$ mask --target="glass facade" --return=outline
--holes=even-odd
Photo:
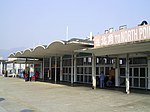
[[[92,83],[92,57],[90,56],[78,56],[76,62],[77,60],[77,82],[84,83]]]
[[[129,63],[129,75],[130,87],[135,88],[142,88],[146,89],[147,87],[148,74],[147,71],[148,71],[147,58],[145,57],[133,57],[128,60],[130,60]],[[125,77],[126,72],[124,71],[126,71],[126,67],[125,66],[126,60],[122,58],[120,60],[124,63],[120,63],[120,71],[119,69],[120,73],[119,72],[120,76],[120,86],[125,86],[125,81],[126,75]]]
[[[148,69],[147,58],[145,57],[130,57],[129,60],[129,77],[130,87],[135,88],[147,88],[148,82]],[[75,73],[74,69],[73,70],[73,75],[76,74],[76,82],[83,83],[87,83],[91,84],[92,82],[92,57],[91,55],[87,56],[78,55],[76,58],[76,73]],[[114,77],[113,75],[114,84],[115,86],[115,68],[113,68],[114,60],[116,58],[106,57],[96,57],[96,83],[97,87],[99,84],[99,76],[102,71],[103,71],[107,78],[109,78],[111,73],[111,70],[114,70]],[[71,55],[69,56],[63,56],[62,59],[62,81],[71,82],[72,62],[72,57]],[[118,72],[119,74],[119,79],[118,79],[120,87],[125,87],[126,81],[126,59],[124,58],[119,58],[119,68]],[[55,80],[55,66],[58,68],[56,68],[57,74],[57,81],[60,81],[60,60],[61,62],[60,57],[57,57],[57,65],[55,65],[55,61],[55,57],[51,57],[51,78],[50,80]],[[44,61],[44,79],[48,79],[49,81],[48,73],[50,61],[49,62],[49,58],[45,58]],[[40,64],[39,64],[34,68],[40,71]],[[73,60],[73,68],[74,68],[74,59]],[[75,78],[74,75],[73,78]]]

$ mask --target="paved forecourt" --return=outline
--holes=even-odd
[[[128,95],[123,92],[113,90],[99,89],[94,90],[89,87],[74,87],[56,84],[47,83],[39,82],[24,82],[24,80],[23,79],[13,78],[0,77],[0,112],[149,112],[150,108],[150,95],[148,94],[132,93]]]

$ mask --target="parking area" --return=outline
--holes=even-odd
[[[128,95],[121,91],[104,89],[98,89],[94,90],[89,87],[79,86],[72,87],[70,86],[65,85],[48,83],[40,82],[26,82],[22,79],[16,78],[1,77],[0,75],[0,112],[149,112],[150,108],[150,94],[132,93]]]

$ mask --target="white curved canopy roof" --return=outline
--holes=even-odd
[[[57,40],[53,42],[48,44],[47,48],[51,48],[52,46],[56,46],[56,47],[60,45],[64,45],[65,43],[65,41]]]
[[[47,46],[45,45],[39,45],[35,47],[32,52],[32,57],[43,57],[43,55]]]
[[[69,54],[73,54],[74,52],[74,50],[79,49],[81,49],[85,47],[86,46],[81,45],[83,44],[72,43],[68,43],[64,41],[56,41],[48,45],[46,49],[45,48],[46,55],[45,53],[46,56],[55,55],[60,55]]]
[[[90,43],[89,45],[89,42],[80,42],[78,38],[78,41],[75,41],[75,38],[73,41],[69,40],[71,41],[55,41],[51,43],[46,46],[47,45],[39,45],[32,49],[27,49],[22,52],[20,51],[19,53],[19,51],[15,53],[14,57],[12,56],[14,55],[10,55],[9,57],[16,58],[40,58],[54,56],[61,56],[67,54],[73,54],[75,49],[76,50],[77,50],[85,48],[89,48],[94,46],[92,42],[92,44]]]
[[[17,51],[15,54],[15,56],[20,57],[18,56],[22,56],[23,52],[24,51]]]
[[[13,53],[12,52],[9,56],[9,58],[15,58],[15,54]]]
[[[15,58],[19,58],[17,57],[22,58],[27,57],[31,55],[32,54],[32,50],[34,49],[31,48],[27,48],[29,49],[24,49],[26,50],[22,51],[22,55],[21,53],[17,55],[15,53]]]

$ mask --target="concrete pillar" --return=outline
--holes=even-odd
[[[57,57],[55,55],[55,84],[57,81]]]
[[[74,67],[73,69],[74,62],[73,64],[74,60],[74,55],[72,55],[71,62],[71,84],[73,84],[74,79],[73,81],[74,76],[73,78],[74,73],[73,75],[73,71]]]
[[[19,65],[19,69],[21,69],[21,62]]]
[[[6,64],[7,63],[3,62],[3,70],[5,75],[6,69],[7,71],[6,67]]]
[[[13,70],[15,70],[15,63],[13,61]]]
[[[42,77],[44,81],[44,65],[45,67],[44,61],[44,57],[43,59],[42,70]]]
[[[5,63],[5,70],[7,70],[7,63]]]
[[[115,70],[115,85],[116,87],[120,86],[119,75],[119,69],[120,71],[119,64],[119,58],[118,56],[115,60],[115,65],[116,63],[115,67],[116,65]]]
[[[76,59],[76,55],[74,55],[74,82],[76,82],[77,76],[77,70]]]
[[[129,94],[130,93],[129,86],[130,86],[129,83],[129,54],[126,54],[126,93]]]
[[[150,58],[148,58],[148,88],[150,91]]]
[[[63,79],[63,66],[62,65],[63,59],[61,55],[60,60],[60,81],[64,80]]]
[[[1,66],[0,70],[0,74],[2,74],[3,67],[3,63],[1,62],[0,68]]]
[[[51,56],[49,59],[49,78],[51,81]]]
[[[40,79],[44,78],[43,77],[43,63],[41,63],[40,66],[40,73],[39,76],[40,74]]]
[[[5,71],[5,66],[3,61],[2,68],[2,70]]]
[[[92,55],[92,88],[95,89],[96,89],[96,57],[93,53]]]
[[[27,74],[27,59],[26,57],[25,64],[25,71]]]

